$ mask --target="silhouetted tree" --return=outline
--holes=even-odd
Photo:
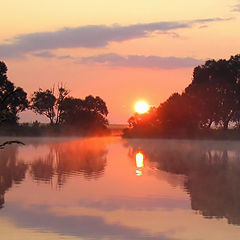
[[[159,124],[157,116],[157,110],[155,107],[151,107],[147,113],[142,114],[136,113],[131,117],[128,120],[128,121],[130,128],[137,128],[141,129],[149,127],[158,127]]]
[[[62,87],[58,87],[58,93],[56,97],[54,94],[54,89],[48,89],[44,91],[40,89],[34,93],[31,99],[31,108],[34,112],[39,114],[44,115],[50,120],[50,124],[52,125],[56,124],[57,125],[61,123],[62,119],[62,110],[61,105],[64,100],[68,94],[70,92]]]
[[[10,123],[16,123],[19,118],[18,117],[18,113],[19,113],[25,110],[28,106],[27,95],[22,88],[18,87],[16,88],[12,82],[8,80],[7,73],[7,67],[5,63],[1,61],[0,62],[0,123],[5,122],[9,124]]]
[[[162,124],[162,128],[167,129],[174,129],[179,128],[184,129],[188,129],[192,130],[197,128],[198,126],[198,117],[199,117],[195,107],[190,100],[186,94],[179,95],[181,94],[175,93],[174,93],[163,103],[159,106],[158,111],[158,117]]]
[[[156,113],[149,112],[140,117],[136,114],[129,119],[130,132],[134,133],[135,130],[139,130],[139,126],[141,125],[143,129],[157,127],[160,131],[185,129],[189,132],[203,128],[210,128],[213,124],[223,126],[224,129],[228,129],[229,123],[234,121],[236,126],[239,126],[240,120],[240,55],[232,56],[232,57],[229,60],[221,59],[217,61],[215,60],[209,60],[205,62],[205,64],[196,67],[193,72],[193,77],[192,81],[182,94],[174,93],[164,102],[158,107]]]
[[[197,100],[196,105],[199,109],[202,115],[202,123],[209,123],[206,125],[210,126],[213,121],[217,124],[217,123],[222,122],[224,129],[227,129],[230,122],[235,112],[237,111],[239,103],[239,81],[240,61],[239,54],[230,58],[229,60],[221,59],[217,61],[213,60],[206,61],[204,65],[196,67],[194,70],[192,83],[185,90],[188,95],[192,99]]]
[[[33,96],[31,99],[31,109],[35,112],[39,114],[44,115],[48,118],[49,118],[51,124],[54,124],[54,120],[55,114],[54,108],[56,100],[56,97],[54,96],[52,91],[48,89],[45,91],[44,91],[41,89],[37,90],[39,91],[34,92]]]
[[[75,98],[67,98],[63,101],[61,107],[63,124],[69,125],[82,128],[90,128],[94,129],[95,128],[104,127],[108,124],[108,120],[106,118],[108,114],[108,110],[105,102],[99,97],[98,96],[94,98],[94,97],[90,95],[91,96],[87,96],[84,100]]]

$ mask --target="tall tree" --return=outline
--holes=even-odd
[[[65,98],[65,99],[62,103],[61,107],[62,115],[63,122],[68,125],[71,125],[76,127],[85,128],[95,128],[104,127],[109,124],[106,118],[108,114],[108,110],[105,102],[99,97],[98,96],[94,98],[94,97],[90,95],[91,96],[87,96],[84,100],[75,98]]]
[[[36,113],[43,115],[45,115],[50,120],[50,124],[52,125],[56,124],[57,125],[61,123],[62,119],[62,110],[61,105],[67,95],[68,95],[69,91],[62,87],[58,87],[58,92],[56,97],[54,94],[54,88],[52,89],[48,89],[44,91],[41,89],[33,93],[30,106],[32,110]]]
[[[181,94],[175,93],[174,93],[163,103],[159,106],[158,111],[158,116],[159,120],[161,123],[162,128],[167,129],[177,129],[175,128],[184,129],[188,129],[192,130],[198,128],[198,115],[195,107],[190,101],[189,97],[185,94],[179,95]]]
[[[54,123],[55,113],[55,109],[54,109],[56,101],[56,97],[53,94],[52,90],[46,89],[48,90],[43,91],[42,89],[37,90],[39,91],[34,92],[34,93],[31,99],[31,108],[34,112],[39,114],[44,115],[50,120],[50,124],[53,125]]]
[[[19,119],[18,114],[23,111],[28,107],[27,94],[23,89],[19,87],[15,87],[15,86],[12,82],[8,80],[7,74],[7,70],[8,70],[6,65],[4,62],[0,61],[0,122],[12,123],[16,123],[18,119]]]
[[[186,92],[190,98],[197,100],[196,105],[199,109],[202,115],[202,122],[207,122],[209,127],[213,121],[216,123],[222,122],[224,129],[227,129],[230,121],[231,121],[235,113],[239,108],[239,89],[240,55],[235,55],[237,56],[232,56],[229,60],[221,59],[217,61],[215,60],[208,60],[204,65],[196,67],[194,70],[192,83],[186,88]]]
[[[216,60],[209,60],[205,62],[205,64],[196,67],[193,72],[193,77],[192,81],[182,94],[174,93],[163,103],[157,108],[157,117],[153,118],[150,112],[143,118],[137,118],[134,116],[129,119],[129,125],[134,129],[144,123],[145,128],[150,127],[157,123],[158,128],[167,129],[187,129],[210,128],[214,122],[216,125],[220,125],[227,130],[230,122],[235,122],[238,127],[240,126],[240,55],[235,55],[228,60],[224,59]]]

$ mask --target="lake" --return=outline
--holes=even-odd
[[[138,240],[213,240],[240,239],[240,141],[220,141],[164,140],[155,140],[141,139],[129,140],[116,137],[108,138],[21,138],[26,146],[14,145],[8,146],[0,150],[0,232],[2,240],[57,240],[61,239],[76,240],[95,239]]]

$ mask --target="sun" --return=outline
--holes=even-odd
[[[143,101],[138,101],[135,105],[135,111],[140,114],[142,114],[148,112],[149,108],[149,106],[147,102],[142,100]]]

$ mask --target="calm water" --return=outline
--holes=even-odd
[[[0,238],[4,240],[57,240],[61,239],[76,240],[94,239],[155,240],[216,240],[235,240],[240,239],[240,142],[169,140],[122,140],[118,138],[67,139],[38,139],[24,138],[25,146],[9,146],[0,151]]]

